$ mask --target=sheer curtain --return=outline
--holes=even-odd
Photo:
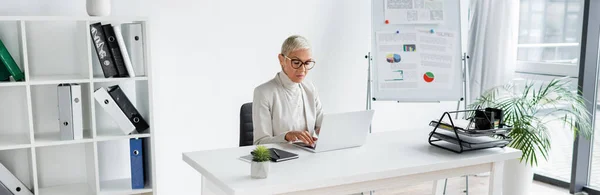
[[[471,0],[469,15],[468,54],[470,56],[469,63],[469,78],[470,82],[469,91],[470,95],[467,101],[471,103],[485,91],[495,86],[502,85],[512,80],[514,77],[517,55],[519,4],[519,0]]]

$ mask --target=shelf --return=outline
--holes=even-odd
[[[40,195],[90,195],[94,194],[90,189],[86,183],[81,183],[77,184],[74,184],[58,186],[44,188],[40,188]]]
[[[131,180],[128,178],[124,179],[112,180],[104,181],[100,182],[101,189],[99,194],[104,195],[111,195],[132,194],[137,194],[148,193],[152,192],[152,188],[150,188],[147,184],[144,189],[131,189]]]
[[[33,85],[48,85],[64,83],[89,83],[90,79],[86,76],[76,75],[54,75],[52,76],[32,76],[30,80],[30,84]]]
[[[27,83],[22,81],[16,82],[10,81],[12,82],[0,82],[0,87],[8,87],[21,86],[25,86],[26,84]]]
[[[23,183],[28,190],[33,191],[34,187],[34,182],[31,157],[32,158],[31,148],[20,149],[8,150],[0,151],[0,163],[5,166],[8,170],[12,174],[19,180]],[[0,192],[0,194],[5,195],[4,193]]]
[[[42,195],[53,194],[70,195],[91,194],[95,194],[97,188],[96,186],[95,173],[94,144],[89,143],[79,144],[57,146],[36,148],[35,154],[36,158],[37,178],[38,186]]]
[[[32,146],[29,144],[29,136],[22,134],[24,135],[0,135],[0,150],[8,150],[17,149],[28,148]]]
[[[147,138],[151,136],[149,132],[144,133],[140,134],[124,135],[121,131],[117,130],[100,130],[98,131],[97,132],[97,137],[94,139],[97,141],[104,141],[119,140],[123,139],[140,138]]]
[[[148,49],[147,24],[149,17],[125,16],[92,17],[83,14],[74,16],[0,16],[0,36],[26,77],[23,81],[0,81],[0,108],[5,111],[0,113],[0,161],[36,195],[154,194],[156,187],[155,169],[152,163],[155,156],[151,128],[142,134],[125,135],[119,131],[119,127],[95,100],[93,94],[95,88],[119,85],[147,122],[151,124],[151,98],[150,55]],[[104,24],[122,25],[122,32],[136,77],[116,78],[104,78],[102,68],[97,57],[89,25],[97,22]],[[57,86],[63,83],[75,83],[81,86],[82,125],[84,130],[83,139],[73,140],[61,140],[60,133],[58,91]],[[131,190],[130,139],[143,139],[146,185],[144,189]]]
[[[84,137],[83,139],[75,140],[61,140],[60,136],[60,132],[44,133],[40,133],[35,135],[34,146],[37,147],[55,146],[60,145],[65,145],[76,144],[93,142],[93,139],[91,138],[91,134],[89,130],[84,130]]]
[[[148,77],[144,76],[139,76],[137,77],[129,78],[131,77],[114,78],[95,78],[91,81],[98,83],[111,82],[130,81],[144,81],[148,80]]]
[[[118,21],[123,22],[142,21],[146,21],[147,17],[124,16],[115,16],[101,17],[79,16],[0,16],[0,21]]]

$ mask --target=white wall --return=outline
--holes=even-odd
[[[253,1],[241,0],[218,1],[174,0],[167,1],[113,0],[113,15],[137,15],[148,16],[152,19],[151,30],[154,82],[156,159],[159,194],[199,194],[200,175],[181,160],[183,152],[238,146],[239,110],[243,103],[251,101],[254,87],[272,78],[279,69],[277,57],[282,41],[291,34],[305,35],[313,44],[317,67],[310,72],[309,77],[318,87],[325,110],[329,113],[365,109],[367,61],[363,57],[369,51],[370,32],[370,1],[358,0],[298,0],[292,1],[270,0]],[[439,117],[440,111],[456,109],[456,102],[432,103],[412,103],[376,102],[372,106],[376,111],[373,127],[374,132],[390,130],[413,130],[424,125],[434,117]],[[0,15],[85,15],[85,0],[31,0],[9,1],[0,1]]]
[[[325,108],[329,111],[354,110],[364,108],[364,96],[344,93],[347,89],[364,88],[366,73],[364,54],[368,51],[369,31],[369,1],[354,0],[350,1],[321,1],[317,0],[291,1],[270,0],[266,1],[256,1],[237,0],[231,1],[171,1],[157,4],[158,8],[155,19],[154,52],[165,56],[157,58],[155,64],[161,64],[159,85],[162,102],[161,122],[163,126],[158,134],[159,192],[173,194],[195,194],[199,192],[199,174],[181,161],[181,152],[238,146],[239,110],[243,103],[251,101],[253,88],[261,83],[271,79],[280,68],[276,58],[283,40],[291,34],[301,34],[310,39],[313,44],[317,67],[308,75],[319,87]],[[337,94],[346,94],[337,104]],[[177,103],[169,104],[163,100],[177,100]],[[358,90],[359,94],[364,94],[363,90]],[[164,123],[173,124],[172,128]],[[185,121],[194,122],[187,125]]]
[[[86,8],[86,0],[0,0],[0,16],[62,16],[66,15],[71,16],[75,15],[79,16],[83,16],[87,15]],[[147,16],[149,12],[149,4],[141,2],[149,2],[142,0],[112,0],[112,15],[117,15],[121,16],[128,15],[140,15]]]

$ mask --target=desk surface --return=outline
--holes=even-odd
[[[250,163],[239,160],[240,156],[248,155],[254,146],[203,151],[184,153],[182,159],[228,194],[273,194],[291,192],[375,180],[467,166],[500,161],[515,159],[521,156],[521,151],[511,148],[497,148],[475,151],[471,151],[458,154],[434,147],[428,144],[427,140],[430,129],[421,129],[410,132],[404,131],[383,132],[370,134],[365,145],[354,148],[318,153],[311,153],[287,144],[267,145],[267,147],[275,147],[299,154],[299,159],[271,164],[269,175],[267,179],[251,179],[250,174]]]

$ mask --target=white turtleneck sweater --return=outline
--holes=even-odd
[[[312,135],[315,129],[321,127],[322,117],[322,107],[315,88],[310,82],[304,81],[301,83],[295,83],[283,72],[279,72],[273,79],[255,88],[254,93],[252,114],[254,131],[254,144],[278,143],[285,142],[285,134],[290,131],[309,131]]]

